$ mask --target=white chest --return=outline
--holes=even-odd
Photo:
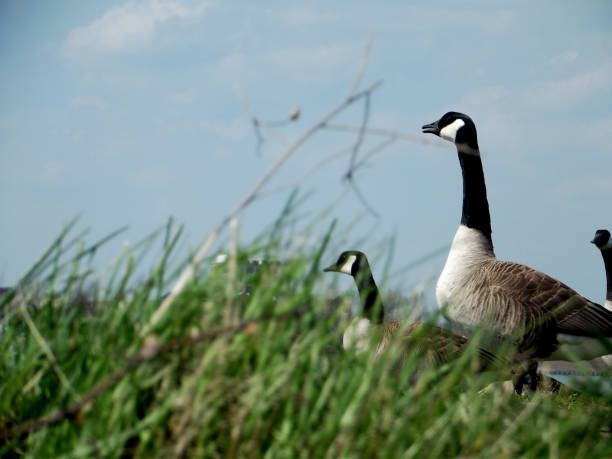
[[[482,262],[495,257],[489,240],[479,231],[460,225],[453,240],[446,263],[438,279],[436,287],[436,298],[439,309],[446,310],[451,320],[455,321],[458,310],[462,307],[462,303],[465,299],[463,290],[467,281],[472,275],[472,271]]]
[[[369,338],[370,340],[369,332],[371,323],[369,319],[363,318],[352,320],[343,334],[342,343],[343,348],[347,350],[352,349],[358,352],[362,352],[367,350],[369,346]]]

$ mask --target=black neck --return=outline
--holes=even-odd
[[[374,324],[379,324],[383,322],[384,314],[382,298],[369,267],[366,266],[361,268],[361,271],[355,276],[355,280],[359,293],[361,310],[360,315],[368,319]]]
[[[607,285],[606,300],[612,301],[612,249],[601,250],[602,257],[603,257],[606,274]]]
[[[463,203],[461,223],[469,227],[477,230],[483,233],[492,244],[491,235],[492,231],[491,228],[489,208],[486,192],[486,188],[481,159],[477,149],[468,153],[463,152],[458,148],[458,155],[463,177]]]

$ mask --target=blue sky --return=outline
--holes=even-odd
[[[605,281],[600,255],[589,242],[597,228],[612,228],[612,3],[604,1],[579,2],[482,1],[450,2],[294,2],[186,1],[30,2],[7,0],[0,3],[0,134],[0,282],[11,285],[67,221],[81,212],[80,227],[91,227],[90,241],[126,224],[131,228],[109,250],[114,256],[123,240],[135,241],[160,225],[171,215],[186,225],[187,245],[193,247],[248,190],[284,148],[268,136],[258,157],[251,122],[240,97],[244,97],[264,120],[284,119],[294,105],[302,110],[299,120],[277,131],[292,140],[346,96],[356,76],[369,36],[374,39],[362,87],[382,78],[384,83],[371,100],[370,126],[421,136],[419,127],[452,109],[470,114],[477,124],[492,214],[494,242],[498,258],[521,262],[549,273],[597,301],[603,301]],[[395,268],[451,241],[460,218],[461,175],[453,145],[429,138],[431,145],[397,140],[357,173],[358,184],[380,216],[371,217],[341,179],[349,159],[338,160],[303,183],[302,190],[313,192],[302,211],[312,216],[340,198],[329,217],[345,222],[362,217],[350,236],[338,235],[337,246],[372,252],[383,237],[396,235]],[[318,161],[351,145],[356,135],[329,131],[318,133],[285,166],[270,187],[293,181]],[[288,191],[259,200],[239,218],[242,237],[247,241],[276,217],[287,196]],[[444,255],[415,270],[393,278],[392,284],[407,292],[415,283],[443,268]],[[337,122],[359,125],[362,105],[354,105]],[[352,245],[366,234],[374,234],[360,248]],[[382,140],[367,136],[364,151]]]

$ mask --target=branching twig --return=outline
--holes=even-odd
[[[211,232],[203,243],[191,262],[183,271],[169,294],[162,302],[151,318],[149,322],[142,330],[141,335],[146,335],[150,330],[164,315],[172,303],[193,277],[198,267],[221,232],[233,217],[254,200],[260,190],[298,148],[302,146],[314,133],[318,131],[329,121],[357,100],[370,94],[382,84],[381,79],[365,89],[350,96],[344,100],[303,133],[300,137],[283,152],[277,160],[257,182],[228,215],[223,218]],[[250,111],[253,118],[260,119],[251,109]],[[266,124],[259,124],[266,129]]]
[[[352,147],[348,147],[321,160],[296,179],[268,190],[259,194],[260,197],[267,196],[294,188],[304,182],[309,177],[325,167],[330,163],[352,153]],[[363,158],[357,163],[355,165],[353,172],[364,166],[368,159],[382,151],[396,140],[395,138],[389,138],[367,151]]]
[[[397,140],[395,137],[390,137],[374,147],[367,152],[361,160],[353,165],[352,174],[360,168],[364,166],[370,158],[379,153]]]
[[[272,126],[278,126],[277,122],[267,122],[257,115],[254,111],[250,109],[246,100],[241,94],[238,94],[238,98],[240,99],[251,116],[252,122],[254,127],[256,138],[256,152],[257,156],[261,156],[261,149],[265,139],[262,134],[261,129],[262,128],[275,137],[278,142],[286,146],[289,144],[283,136],[272,130]],[[296,118],[290,118],[291,121]]]
[[[298,317],[303,313],[303,309],[299,308],[284,313],[247,321],[231,326],[223,326],[214,328],[195,336],[177,338],[160,345],[155,338],[148,338],[140,352],[128,359],[122,367],[112,372],[101,380],[85,394],[69,406],[52,414],[42,416],[11,428],[0,431],[0,438],[5,439],[18,437],[65,420],[75,418],[84,407],[93,402],[104,392],[115,385],[127,374],[145,362],[152,360],[167,352],[191,346],[214,339],[220,336],[231,335],[250,329],[260,323],[273,320],[285,320]]]
[[[354,180],[350,179],[349,178],[348,182],[353,189],[358,199],[366,209],[369,212],[374,216],[378,218],[380,216],[370,205],[363,194],[362,194]]]
[[[293,188],[305,181],[307,178],[326,166],[330,163],[339,159],[351,153],[353,147],[348,147],[321,160],[295,180],[278,186],[263,192],[258,193],[260,197],[266,196]]]
[[[261,149],[263,144],[265,140],[261,133],[259,126],[259,122],[257,119],[253,118],[252,120],[256,137],[256,154],[257,156],[261,156]]]

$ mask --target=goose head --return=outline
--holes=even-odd
[[[431,133],[451,142],[455,144],[458,149],[478,151],[478,146],[476,128],[474,123],[470,117],[464,114],[457,112],[447,112],[438,120],[426,125],[422,126],[422,133]]]
[[[323,270],[326,272],[338,272],[347,274],[355,278],[359,272],[364,268],[369,266],[366,255],[363,252],[353,250],[342,252],[337,261]]]
[[[612,242],[611,235],[609,231],[604,229],[597,230],[593,239],[591,243],[595,244],[600,250],[607,250],[612,248]]]

